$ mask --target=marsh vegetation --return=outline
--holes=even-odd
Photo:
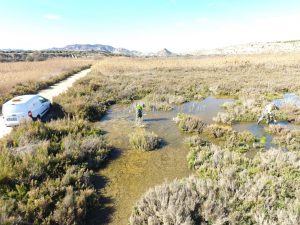
[[[66,118],[43,124],[37,122],[24,125],[13,131],[1,144],[0,164],[5,168],[1,172],[0,180],[2,189],[0,199],[5,207],[1,208],[1,222],[20,221],[55,224],[73,223],[81,224],[97,208],[113,207],[116,211],[102,221],[115,224],[127,223],[129,218],[131,224],[250,224],[298,224],[299,218],[299,145],[299,132],[287,130],[278,127],[260,125],[272,134],[277,147],[267,150],[259,138],[249,131],[238,131],[233,128],[236,124],[256,121],[265,105],[274,99],[280,98],[286,93],[299,94],[300,86],[299,74],[300,54],[281,55],[237,56],[223,56],[195,58],[182,57],[172,58],[106,58],[93,65],[91,73],[76,83],[67,93],[55,98],[55,102],[62,107]],[[132,104],[137,100],[144,101],[146,105],[146,132],[137,134],[134,125],[134,113]],[[285,106],[277,114],[278,119],[298,123],[299,110],[292,106]],[[109,184],[96,189],[90,178],[92,172],[98,170],[97,174],[107,178]],[[214,101],[212,96],[229,100],[222,100],[223,107],[211,107],[207,102]],[[113,148],[119,152],[104,168],[103,163]],[[156,148],[160,138],[166,141],[160,150],[147,152],[139,150]],[[113,201],[109,203],[101,202],[99,192]],[[189,112],[190,103],[200,104]],[[246,153],[250,151],[254,151],[250,158]],[[42,196],[47,196],[48,202]]]

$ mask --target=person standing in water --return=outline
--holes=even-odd
[[[141,124],[143,119],[143,114],[144,104],[142,104],[138,103],[135,108],[136,110],[136,124]]]

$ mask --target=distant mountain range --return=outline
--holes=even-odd
[[[46,50],[53,51],[97,51],[105,53],[122,55],[131,56],[152,56],[165,57],[174,56],[177,54],[172,53],[172,52],[165,48],[160,51],[156,53],[143,53],[138,51],[125,49],[126,48],[116,48],[112,46],[108,45],[96,44],[75,44],[71,45],[68,45],[64,47],[59,48],[55,47]]]
[[[129,56],[139,56],[143,55],[143,53],[136,51],[129,50],[124,48],[116,48],[112,46],[108,45],[96,44],[71,44],[73,45],[68,45],[64,47],[58,48],[56,47],[48,49],[46,50],[53,51],[96,51],[113,54],[117,54]]]

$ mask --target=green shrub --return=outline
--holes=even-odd
[[[147,151],[150,151],[159,148],[161,143],[161,139],[155,134],[152,132],[148,132],[144,130],[137,130],[137,131],[129,135],[129,141],[132,147],[135,149]]]
[[[224,125],[216,124],[211,124],[205,128],[205,133],[211,138],[215,138],[224,140],[232,131],[232,127]]]
[[[232,151],[245,152],[253,148],[259,147],[259,145],[257,145],[258,140],[256,138],[251,132],[247,131],[238,132],[234,130],[233,129],[232,127],[224,125],[218,124],[211,124],[205,128],[205,132],[204,132],[212,142],[219,145]]]
[[[106,158],[109,151],[109,148],[105,140],[100,136],[92,135],[80,138],[79,136],[69,135],[63,139],[62,142],[63,157],[70,161],[73,164],[79,164],[84,162],[87,163],[89,168],[95,169],[100,167]]]
[[[180,129],[185,132],[190,133],[202,133],[206,125],[201,119],[195,116],[188,115],[184,114],[178,114],[174,120]]]
[[[0,224],[85,224],[90,211],[99,205],[99,199],[100,197],[94,188],[91,179],[92,173],[91,169],[99,168],[103,163],[109,153],[110,148],[101,135],[101,130],[94,128],[88,121],[80,120],[62,119],[47,123],[35,122],[30,122],[22,124],[17,128],[1,142],[0,159],[0,202],[2,203],[0,207]]]
[[[208,144],[208,141],[204,140],[201,136],[196,135],[194,136],[193,136],[185,138],[184,143],[189,147],[191,147],[204,146]]]
[[[253,148],[253,144],[256,140],[255,136],[250,132],[248,131],[239,132],[233,131],[226,139],[224,145],[224,147],[234,151],[245,152]]]
[[[0,149],[0,185],[8,181],[13,179],[15,177],[14,168],[14,159],[10,152],[9,151],[5,149]]]

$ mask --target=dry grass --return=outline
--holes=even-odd
[[[158,94],[169,94],[177,96],[181,95],[184,100],[199,99],[199,96],[207,96],[208,94],[218,96],[233,96],[237,98],[252,99],[256,101],[247,103],[244,107],[246,107],[250,104],[257,105],[265,104],[263,100],[269,100],[278,97],[283,93],[288,92],[292,92],[299,93],[300,87],[300,81],[299,77],[300,71],[300,54],[278,54],[276,55],[227,56],[205,57],[193,58],[185,57],[160,59],[152,58],[124,58],[126,57],[107,58],[96,64],[93,69],[96,74],[101,74],[110,77],[110,79],[133,79],[132,86],[143,85],[146,89],[151,85],[155,85],[151,93]]]
[[[134,58],[134,59],[126,57],[113,58],[109,58],[102,60],[99,64],[99,70],[104,73],[136,72],[147,71],[151,71],[167,69],[173,69],[186,70],[191,71],[191,69],[204,68],[212,70],[217,69],[226,69],[232,67],[236,67],[245,68],[251,65],[258,68],[276,69],[282,67],[295,67],[299,68],[300,54],[284,54],[280,55],[276,54],[277,55],[266,55],[236,56],[227,56],[205,57],[190,57],[182,58],[184,57],[172,58]]]
[[[0,75],[1,79],[0,86],[0,96],[5,94],[10,91],[16,84],[31,81],[46,81],[62,73],[67,72],[75,68],[81,67],[90,64],[94,61],[83,59],[73,59],[55,58],[57,59],[52,59],[44,61],[36,62],[22,62],[4,63],[0,63]]]

